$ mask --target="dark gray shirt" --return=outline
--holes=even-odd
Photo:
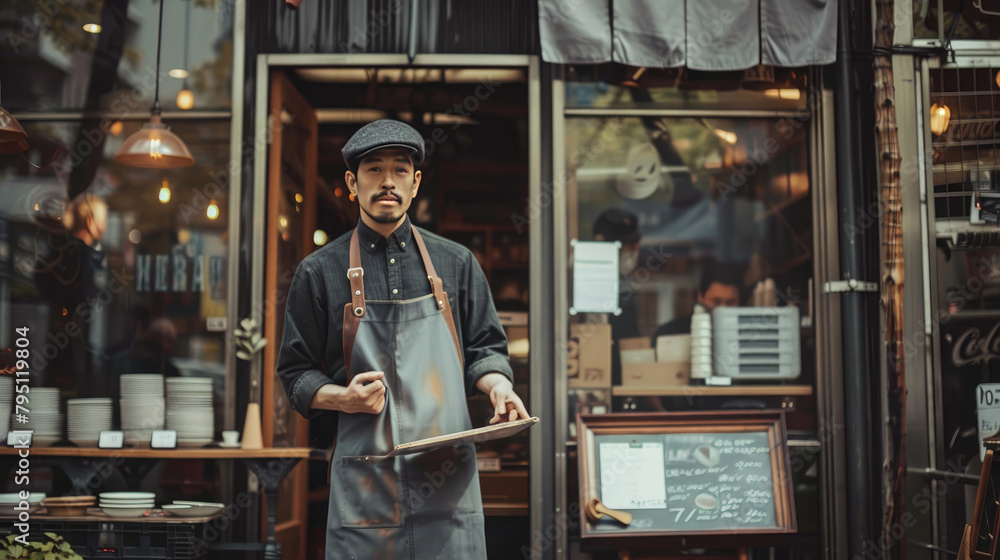
[[[342,339],[344,305],[351,301],[348,277],[350,231],[305,258],[297,268],[288,293],[282,342],[278,357],[277,372],[289,396],[292,408],[304,416],[311,418],[310,405],[317,390],[327,383],[346,384]],[[430,258],[448,295],[458,336],[463,345],[466,393],[472,396],[478,379],[489,372],[499,372],[512,379],[505,334],[499,322],[486,278],[471,252],[463,246],[420,228]],[[366,299],[375,300],[408,300],[432,293],[408,219],[386,239],[360,221],[358,227]]]

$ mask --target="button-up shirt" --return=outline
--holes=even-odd
[[[351,231],[304,258],[296,270],[287,296],[283,336],[276,370],[289,396],[292,408],[304,416],[311,417],[310,406],[317,389],[328,383],[347,384],[343,353],[343,307],[352,300],[347,275]],[[464,377],[466,393],[472,395],[479,377],[491,372],[499,372],[512,379],[505,334],[498,319],[486,278],[471,252],[462,245],[421,229],[429,256],[448,296],[458,337],[462,343],[465,368]],[[432,293],[408,217],[387,239],[359,221],[358,232],[366,298],[374,300],[409,300]]]

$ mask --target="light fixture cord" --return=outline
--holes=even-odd
[[[184,61],[184,65],[183,67],[186,72],[190,73],[190,69],[188,65],[188,56],[189,40],[188,36],[190,25],[190,12],[191,0],[187,0],[186,4],[185,22]],[[187,77],[185,77],[182,83],[182,89],[186,90],[188,89],[187,82]]]
[[[163,12],[166,0],[159,0],[159,13],[157,37],[156,66],[156,74],[154,100],[152,111],[153,114],[160,114],[161,110],[158,98],[159,92],[160,66],[161,40]]]

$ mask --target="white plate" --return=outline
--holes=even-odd
[[[151,508],[155,507],[155,502],[151,500],[141,502],[127,503],[109,503],[103,500],[99,502],[99,507],[106,508],[122,509],[131,508]]]
[[[103,512],[110,517],[119,518],[134,518],[143,517],[151,508],[102,508]]]
[[[201,517],[213,515],[222,510],[224,506],[220,505],[200,505],[180,504],[176,503],[162,506],[163,509],[170,512],[175,515],[181,517]]]
[[[123,491],[119,492],[104,492],[99,494],[100,499],[121,500],[130,500],[155,499],[155,493],[149,492],[134,492]]]
[[[226,448],[238,448],[242,445],[240,443],[230,444],[223,442],[218,442],[219,447]]]

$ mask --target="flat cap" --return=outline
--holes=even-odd
[[[410,149],[414,165],[418,166],[422,163],[425,155],[423,137],[412,127],[405,123],[390,119],[380,119],[367,124],[354,133],[342,149],[343,158],[350,170],[355,171],[361,158],[367,154],[379,149],[393,147]]]

